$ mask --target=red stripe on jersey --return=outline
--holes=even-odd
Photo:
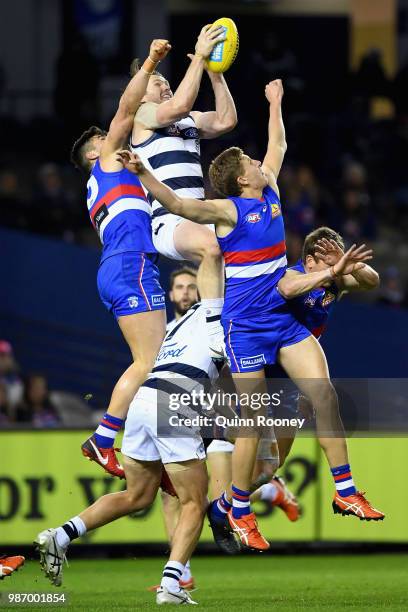
[[[121,184],[109,190],[105,195],[100,198],[94,206],[90,214],[92,222],[94,222],[94,219],[101,206],[104,205],[108,206],[114,201],[122,197],[137,197],[147,201],[143,188],[140,186]]]
[[[259,263],[263,261],[284,255],[286,251],[286,245],[284,240],[275,245],[261,249],[240,251],[224,252],[225,264],[242,264]]]

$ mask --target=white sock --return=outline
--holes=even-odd
[[[266,483],[260,487],[260,498],[261,500],[265,500],[274,501],[276,498],[278,493],[278,489],[277,488],[274,484],[270,483]]]
[[[87,531],[86,525],[79,516],[75,516],[64,524],[63,526],[57,528],[56,533],[56,538],[58,545],[64,548],[68,546],[71,541],[75,539],[84,535]]]
[[[169,592],[176,592],[180,591],[180,587],[179,582],[183,574],[184,570],[184,566],[182,563],[175,561],[168,561],[164,567],[163,574],[161,582],[161,586],[166,588]]]
[[[190,564],[190,560],[188,560],[185,566],[184,571],[182,575],[181,580],[184,582],[186,582],[190,580],[192,576],[191,571]]]

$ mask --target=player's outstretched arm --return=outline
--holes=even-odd
[[[309,292],[314,289],[328,284],[334,282],[340,286],[344,277],[352,274],[357,273],[365,267],[364,262],[372,258],[372,250],[365,250],[365,244],[358,247],[354,244],[346,253],[342,253],[342,257],[333,265],[323,270],[304,274],[293,270],[288,270],[278,284],[278,290],[285,299],[292,299],[298,296]]]
[[[188,115],[192,109],[197,97],[206,60],[217,43],[226,40],[222,26],[216,26],[206,25],[202,29],[196,43],[195,50],[195,54],[191,57],[191,62],[183,79],[179,85],[172,98],[158,105],[155,105],[155,118],[154,125],[145,125],[147,129],[162,127],[170,125]]]
[[[341,291],[362,291],[373,290],[379,286],[380,279],[378,273],[368,264],[364,262],[364,265],[352,268],[349,274],[344,274],[335,281]],[[335,265],[345,254],[336,241],[323,238],[316,243],[316,250],[320,257],[329,265]],[[369,259],[372,259],[372,249],[365,252],[370,255]],[[364,243],[360,248],[362,253],[366,246]]]
[[[181,198],[171,189],[156,179],[152,173],[148,171],[138,155],[134,154],[127,150],[122,150],[117,153],[117,159],[127,169],[137,175],[150,194],[172,213],[201,224],[206,224],[210,223],[234,228],[237,218],[236,208],[231,200],[206,200],[202,201],[191,198]]]
[[[237,114],[235,104],[223,74],[219,73],[215,73],[207,70],[212,86],[215,98],[215,111],[203,112],[193,111],[191,114],[200,133],[200,137],[206,139],[212,139],[230,131],[237,125]]]
[[[132,129],[134,116],[146,91],[149,78],[158,62],[165,58],[171,47],[167,40],[152,40],[148,57],[141,68],[130,81],[127,86],[120,99],[117,111],[111,122],[101,155],[101,159],[105,159],[124,146]]]
[[[269,178],[270,185],[279,193],[277,187],[277,180],[287,148],[286,139],[281,107],[282,106],[283,90],[282,82],[279,78],[267,84],[265,88],[265,96],[269,103],[268,141],[267,151],[263,161],[262,168]]]

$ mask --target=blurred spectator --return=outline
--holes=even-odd
[[[23,391],[23,385],[19,373],[19,367],[14,357],[11,344],[5,340],[0,340],[0,383],[4,385],[6,389],[7,397],[9,403],[14,406],[20,401]]]
[[[343,185],[342,208],[341,232],[346,242],[351,243],[367,239],[373,240],[376,235],[376,221],[371,197],[367,187],[367,179],[365,167],[361,164],[352,160],[345,166],[343,174]]]
[[[89,50],[86,40],[81,34],[77,33],[70,45],[65,46],[57,62],[57,81],[54,100],[56,114],[65,124],[66,132],[75,135],[73,140],[79,136],[83,130],[94,124],[98,124],[99,90],[99,72],[98,65]]]
[[[19,179],[16,173],[10,169],[4,169],[0,174],[0,195],[1,221],[2,225],[19,229],[25,229],[29,226],[26,207],[19,188]]]
[[[374,97],[388,97],[390,94],[390,84],[384,69],[383,62],[382,51],[374,48],[370,50],[362,57],[360,65],[354,76],[354,93],[362,97],[367,101]]]
[[[55,163],[46,163],[39,168],[38,175],[38,184],[34,199],[38,229],[40,231],[54,235],[59,235],[68,241],[73,241],[73,231],[76,225],[74,203],[74,198],[72,192],[64,185],[60,169]]]
[[[4,383],[0,382],[0,428],[8,425],[12,423],[12,410],[7,394],[7,388]]]
[[[318,187],[313,173],[309,167],[302,165],[295,171],[289,167],[285,167],[282,173],[280,183],[282,186],[282,192],[285,209],[285,226],[291,231],[298,234],[303,237],[315,228],[316,218],[316,211],[315,209],[318,205]]]
[[[60,420],[56,408],[49,397],[48,385],[45,377],[40,374],[31,374],[25,381],[23,400],[17,407],[16,412],[16,422],[30,424],[35,428],[52,428],[60,426]]]
[[[396,308],[403,307],[406,303],[406,297],[403,288],[400,274],[397,268],[391,265],[382,275],[380,295],[377,302]]]

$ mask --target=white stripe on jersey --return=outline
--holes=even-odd
[[[200,305],[195,310],[191,309],[175,323],[173,321],[169,323],[170,331],[168,331],[158,354],[154,367],[170,365],[168,370],[149,373],[149,378],[179,378],[181,375],[171,371],[171,364],[177,363],[198,369],[206,373],[212,381],[218,378],[218,371],[209,354],[208,345],[208,336],[204,308]]]
[[[187,176],[196,176],[203,177],[202,169],[200,164],[188,164],[188,172],[186,175],[186,164],[168,164],[168,165],[157,168],[152,171],[157,179],[160,181],[165,181],[163,180]]]
[[[141,199],[136,198],[122,198],[113,204],[108,208],[108,214],[102,222],[99,229],[99,234],[101,242],[103,243],[103,236],[104,230],[110,221],[118,215],[123,212],[127,210],[137,210],[146,212],[151,217],[151,208],[149,204]]]
[[[251,264],[240,266],[225,265],[225,273],[227,278],[251,278],[260,276],[264,274],[271,274],[280,268],[287,265],[287,259],[285,255],[279,259],[264,263]]]

